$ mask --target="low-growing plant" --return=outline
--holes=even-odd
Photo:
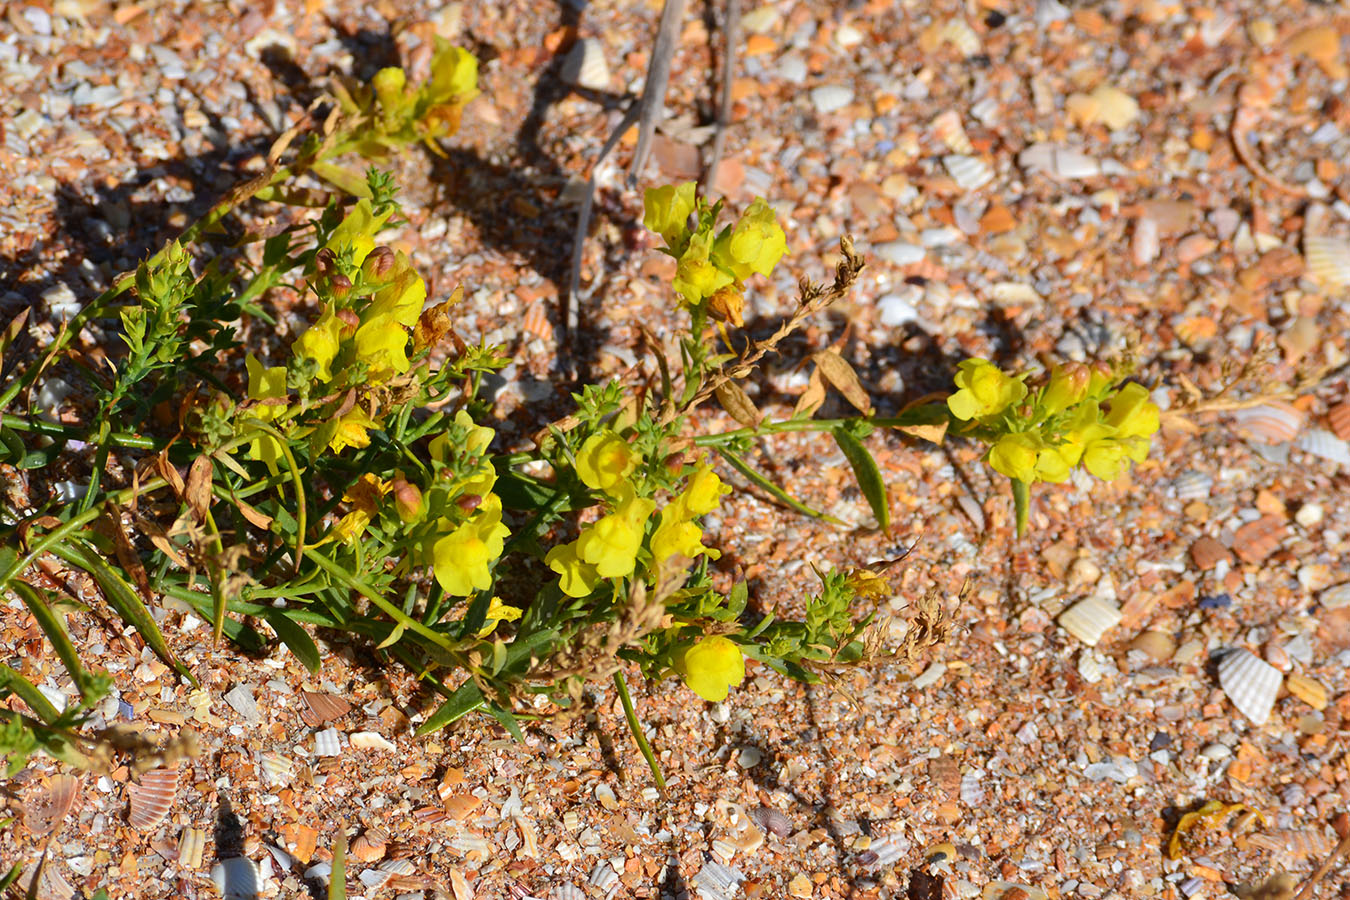
[[[797,512],[828,520],[755,469],[748,460],[757,441],[784,432],[828,431],[849,462],[880,529],[890,527],[888,488],[865,442],[879,428],[939,442],[947,430],[986,445],[989,465],[1012,480],[1019,531],[1026,525],[1030,484],[1064,480],[1074,465],[1108,480],[1145,455],[1159,415],[1125,366],[1057,366],[1038,388],[979,359],[961,364],[951,396],[927,398],[890,418],[877,417],[858,376],[837,350],[817,352],[808,389],[788,419],[766,420],[741,384],[784,339],[850,290],[864,264],[845,237],[832,285],[802,284],[796,308],[767,339],[751,340],[742,332],[745,291],[776,268],[788,247],[774,210],[759,198],[731,220],[687,183],[647,191],[643,223],[662,238],[676,266],[671,287],[688,319],[672,361],[648,340],[659,376],[650,383],[589,383],[574,393],[575,411],[539,430],[531,447],[507,451],[491,426],[483,380],[511,362],[502,349],[461,333],[455,312],[461,291],[428,306],[428,288],[408,256],[380,242],[401,214],[392,178],[373,167],[361,175],[340,162],[354,153],[375,161],[418,141],[432,146],[455,132],[464,105],[477,93],[475,60],[464,50],[441,44],[426,83],[413,89],[399,69],[384,69],[369,85],[339,88],[333,112],[313,134],[289,133],[272,148],[266,168],[86,308],[0,394],[3,411],[62,357],[81,325],[115,319],[125,349],[109,371],[86,371],[97,407],[82,425],[57,424],[22,412],[3,416],[5,460],[20,469],[92,459],[78,499],[11,511],[0,559],[0,585],[24,600],[75,681],[81,701],[60,712],[18,670],[0,668],[0,693],[15,694],[33,715],[13,714],[0,742],[13,767],[38,747],[73,761],[77,729],[110,681],[85,669],[62,624],[62,607],[34,565],[49,556],[89,575],[110,607],[188,681],[192,669],[174,655],[146,604],[165,604],[209,620],[214,635],[254,651],[278,639],[311,671],[322,665],[314,630],[358,636],[402,663],[443,700],[417,728],[426,734],[480,710],[520,736],[520,719],[574,706],[586,681],[613,679],[637,743],[661,781],[622,674],[628,662],[653,681],[675,676],[703,700],[721,701],[744,679],[746,658],[802,682],[830,681],[846,668],[913,659],[947,636],[942,604],[924,597],[897,647],[871,611],[890,593],[886,565],[822,571],[799,616],[752,609],[746,580],[715,565],[720,553],[703,524],[728,494],[717,460]],[[247,202],[315,208],[283,229],[244,235],[245,254],[218,252],[207,231]],[[268,300],[283,288],[313,308],[307,328],[278,347],[241,339],[237,322],[271,323]],[[742,427],[707,434],[697,411],[714,397]],[[851,418],[815,419],[829,386],[859,410]],[[332,190],[304,186],[313,175]]]

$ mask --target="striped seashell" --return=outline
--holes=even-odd
[[[877,840],[873,840],[866,851],[859,856],[858,863],[869,868],[887,868],[897,862],[908,848],[890,836],[884,836]]]
[[[210,877],[225,900],[256,900],[261,886],[261,878],[257,864],[252,860],[245,857],[236,857],[219,861],[211,870]]]
[[[599,862],[592,870],[587,882],[593,887],[601,891],[607,891],[618,884],[619,875],[608,862]]]
[[[1120,622],[1122,617],[1120,609],[1112,602],[1103,598],[1094,596],[1079,601],[1060,615],[1059,624],[1082,642],[1090,646],[1095,646],[1105,632]]]
[[[406,878],[415,874],[415,868],[409,860],[403,859],[390,859],[382,863],[376,868],[363,870],[358,879],[368,888],[375,891],[394,880]]]
[[[1201,500],[1210,498],[1214,478],[1202,472],[1192,470],[1183,473],[1172,481],[1172,487],[1176,497],[1182,500]]]
[[[30,799],[25,801],[23,809],[24,824],[34,838],[41,838],[59,831],[80,793],[78,778],[70,775],[56,775]]]
[[[315,755],[322,757],[335,757],[341,754],[341,748],[339,732],[334,728],[329,728],[314,734]]]
[[[1218,675],[1220,686],[1238,710],[1256,725],[1264,725],[1268,719],[1283,680],[1278,670],[1248,650],[1236,649],[1226,655],[1219,664]]]
[[[190,828],[185,828],[180,836],[178,848],[178,863],[184,868],[194,870],[201,867],[205,844],[205,833],[202,829]]]
[[[718,838],[713,841],[712,848],[712,852],[717,859],[724,863],[729,863],[733,860],[739,849],[737,844],[722,838]]]
[[[1323,429],[1313,429],[1300,434],[1295,443],[1295,447],[1320,458],[1334,462],[1342,466],[1350,467],[1350,442],[1340,438],[1331,432]]]
[[[1286,863],[1298,863],[1309,859],[1320,860],[1328,856],[1335,847],[1336,841],[1329,837],[1324,830],[1316,828],[1297,830],[1283,830],[1249,835],[1247,839],[1249,844],[1261,850],[1265,850]]]
[[[564,883],[555,886],[549,894],[549,900],[586,900],[586,896],[584,892],[571,883]]]
[[[352,856],[364,863],[370,864],[383,859],[387,851],[388,836],[384,831],[378,828],[370,828],[354,839],[351,845],[351,852]]]
[[[715,861],[708,861],[690,880],[690,884],[704,900],[717,900],[722,897],[728,900],[738,893],[739,884],[745,877],[740,871]]]
[[[1322,235],[1309,235],[1304,238],[1304,255],[1307,272],[1311,277],[1330,288],[1338,289],[1350,286],[1350,241]]]
[[[791,833],[792,827],[790,819],[779,810],[765,806],[758,809],[752,813],[751,817],[760,828],[779,837],[784,837]]]
[[[168,814],[175,800],[178,778],[178,768],[160,768],[142,774],[140,783],[128,785],[129,807],[129,822],[135,829],[148,830],[157,826]]]
[[[1032,885],[999,881],[992,881],[983,887],[982,900],[1000,900],[1005,897],[1016,896],[1025,900],[1049,900],[1046,892]]]
[[[302,720],[310,727],[317,727],[344,716],[351,710],[351,705],[348,701],[328,693],[301,691],[302,696],[305,706],[301,711]]]
[[[1017,159],[1019,165],[1030,173],[1041,172],[1053,178],[1070,180],[1093,177],[1102,173],[1102,167],[1098,160],[1081,152],[1062,146],[1043,142],[1032,145],[1019,153]]]
[[[930,127],[939,140],[950,150],[956,154],[972,154],[974,149],[963,127],[959,114],[954,110],[947,110],[933,120]]]
[[[970,57],[978,54],[981,48],[980,38],[964,19],[954,19],[942,27],[938,34],[939,45],[951,43],[964,57]]]
[[[1285,443],[1293,440],[1302,428],[1306,417],[1304,413],[1287,403],[1279,401],[1271,401],[1266,403],[1231,413],[1234,431],[1247,440],[1257,443],[1272,445]]]
[[[1235,532],[1232,549],[1244,563],[1260,563],[1278,548],[1288,530],[1284,518],[1276,515],[1267,515],[1244,525]]]
[[[994,176],[993,171],[987,163],[977,157],[952,154],[943,157],[943,162],[946,169],[958,186],[967,191],[974,190],[990,182]]]
[[[83,896],[83,892],[77,892],[64,878],[58,870],[53,860],[49,859],[45,864],[36,863],[27,868],[18,880],[16,885],[21,891],[14,896],[34,897],[38,900],[71,900]]]
[[[1085,650],[1080,653],[1077,665],[1078,674],[1086,683],[1095,684],[1101,681],[1104,675],[1100,662],[1092,651]]]
[[[554,329],[548,317],[548,305],[541,301],[536,301],[528,306],[525,311],[521,323],[523,331],[545,341],[551,341],[554,336]]]
[[[1329,409],[1327,418],[1329,427],[1333,434],[1344,440],[1350,440],[1350,402],[1343,402]]]
[[[604,90],[608,88],[611,80],[611,74],[605,56],[603,44],[597,38],[584,38],[575,43],[564,59],[560,72],[560,77],[565,83],[593,90]]]
[[[1337,609],[1350,606],[1350,582],[1346,582],[1323,590],[1318,597],[1319,602],[1325,609]]]
[[[266,786],[273,787],[279,787],[289,784],[294,773],[295,766],[293,761],[288,757],[282,754],[274,752],[265,752],[260,756],[259,767],[261,779]]]

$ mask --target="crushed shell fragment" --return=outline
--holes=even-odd
[[[59,831],[79,795],[79,779],[71,775],[55,775],[48,784],[25,802],[23,816],[25,826],[34,838],[41,838]]]
[[[127,787],[130,803],[129,822],[135,829],[147,830],[155,827],[168,815],[176,795],[178,772],[176,768],[162,768],[149,771],[142,776],[139,784],[132,784]]]
[[[1220,686],[1239,711],[1255,724],[1260,725],[1265,724],[1274,705],[1283,678],[1276,668],[1246,649],[1236,649],[1227,654],[1219,664],[1218,673]]]
[[[1112,602],[1104,598],[1093,596],[1080,601],[1060,615],[1059,624],[1081,641],[1089,646],[1095,646],[1105,632],[1119,623],[1122,617],[1120,609]]]
[[[224,900],[256,900],[260,889],[260,878],[257,864],[245,857],[236,857],[218,862],[211,870],[210,876]]]
[[[1328,701],[1328,692],[1326,687],[1317,680],[1298,674],[1289,674],[1285,680],[1285,686],[1289,693],[1301,700],[1316,710],[1321,711],[1327,707]]]

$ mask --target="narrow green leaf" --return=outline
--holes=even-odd
[[[36,687],[15,670],[4,664],[0,664],[0,689],[9,691],[25,702],[38,718],[47,724],[54,724],[62,714]]]
[[[881,530],[887,529],[890,524],[889,504],[885,485],[875,459],[859,439],[850,431],[840,426],[831,430],[836,442],[850,463],[859,486],[870,506]]]
[[[304,666],[312,673],[317,673],[321,667],[320,655],[316,644],[305,628],[292,619],[282,610],[273,608],[264,613],[264,618],[277,634],[280,639]]]
[[[99,586],[108,602],[121,617],[132,625],[156,654],[196,687],[198,682],[184,664],[173,654],[157,624],[135,590],[111,567],[102,559],[97,550],[84,541],[53,544],[48,550],[60,558],[87,571]]]
[[[328,900],[346,900],[345,879],[345,860],[347,848],[346,831],[340,828],[333,849],[333,855],[328,893]]]
[[[420,726],[416,730],[415,734],[419,736],[438,731],[485,705],[486,701],[479,686],[473,680],[467,680]]]
[[[486,709],[512,736],[517,741],[523,743],[525,739],[523,732],[518,721],[510,711],[492,702]]]
[[[22,875],[22,863],[15,863],[3,877],[0,877],[0,895],[11,887]]]
[[[468,609],[462,622],[459,634],[461,639],[466,638],[477,633],[484,625],[487,612],[491,605],[492,591],[490,590],[478,591]]]
[[[97,698],[90,695],[91,680],[72,642],[61,618],[54,613],[38,590],[25,582],[16,579],[9,587],[21,598],[40,626],[86,701],[91,701]]]
[[[351,170],[335,164],[324,162],[315,162],[309,167],[313,173],[346,193],[358,198],[370,199],[372,194],[365,178],[359,174]]]
[[[752,467],[737,454],[724,447],[715,447],[716,451],[734,468],[750,481],[786,505],[800,513],[836,525],[845,525],[839,519],[814,509],[793,497],[766,476]]]

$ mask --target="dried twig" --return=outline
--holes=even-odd
[[[677,47],[685,10],[685,0],[666,0],[659,23],[658,32],[639,105],[640,111],[638,138],[627,179],[630,188],[636,186],[647,161],[656,127],[664,113],[664,101],[674,54]]]
[[[733,80],[736,67],[736,49],[739,38],[740,0],[727,0],[726,20],[724,26],[724,59],[720,102],[710,159],[704,177],[704,187],[711,187],[717,176],[717,172],[723,156],[726,133],[731,117]]]

